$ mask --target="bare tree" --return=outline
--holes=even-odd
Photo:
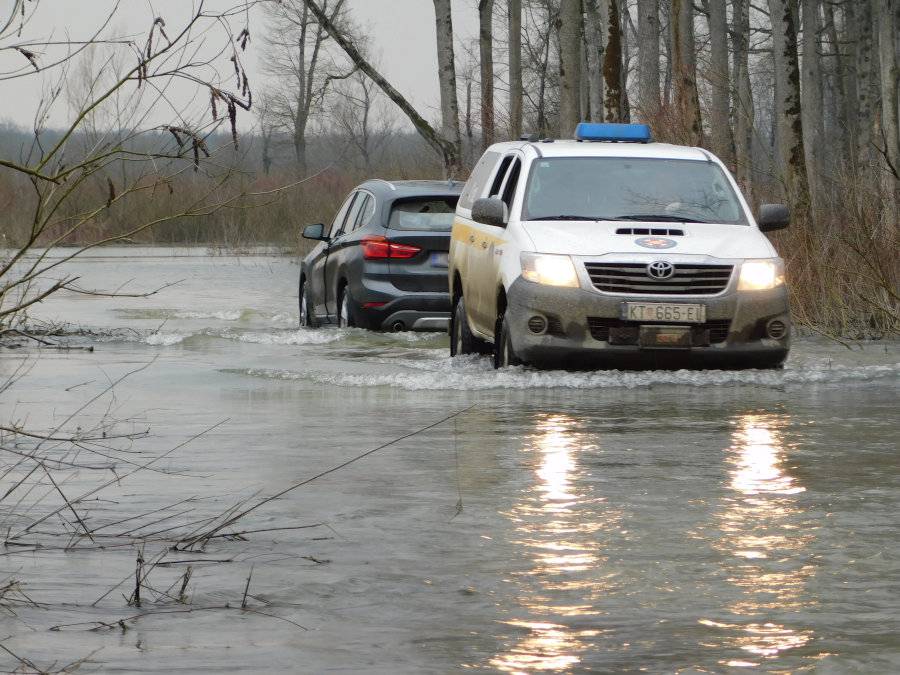
[[[459,125],[459,115],[456,82],[454,47],[453,43],[454,37],[452,19],[451,0],[433,0],[435,9],[436,25],[436,35],[438,59],[438,75],[440,90],[443,136],[447,140],[453,145],[455,159],[446,161],[451,164],[455,164],[459,162],[461,143]]]
[[[453,59],[452,26],[449,0],[435,0],[439,70],[444,134],[438,133],[404,96],[392,86],[366,58],[349,37],[342,32],[314,0],[304,0],[313,14],[327,32],[343,50],[354,66],[371,78],[391,101],[395,103],[407,117],[422,137],[441,155],[448,174],[452,175],[460,170],[461,151],[458,104],[456,96],[456,77]]]
[[[378,92],[375,83],[361,72],[357,70],[353,76],[337,86],[333,92],[330,118],[336,129],[347,138],[350,144],[357,152],[361,161],[361,167],[367,174],[371,173],[375,157],[390,139],[393,133],[394,127],[391,118],[378,108]]]
[[[510,137],[517,140],[522,134],[523,128],[522,53],[522,0],[508,0],[508,29],[509,71],[509,101]]]
[[[637,4],[638,20],[638,41],[639,59],[638,64],[639,106],[644,116],[648,118],[654,117],[658,112],[660,104],[660,42],[659,0],[638,0]]]
[[[802,0],[803,43],[802,77],[802,103],[805,157],[812,202],[814,206],[818,205],[822,187],[821,178],[823,168],[822,155],[824,148],[824,124],[823,91],[819,37],[821,27],[820,12],[820,0]]]
[[[583,0],[584,10],[584,21],[585,45],[587,70],[584,74],[584,79],[587,85],[591,121],[599,122],[604,120],[604,81],[603,70],[604,48],[604,34],[606,27],[598,2],[602,2],[606,8],[606,0]]]
[[[856,119],[854,124],[857,145],[856,152],[856,159],[862,167],[873,164],[874,156],[873,148],[874,114],[878,93],[876,85],[876,66],[874,60],[872,0],[861,0],[853,4],[853,19],[855,19],[852,37],[855,55],[855,72],[853,77],[856,89],[855,98]]]
[[[607,122],[616,122],[620,123],[626,121],[625,106],[625,98],[626,94],[624,85],[622,23],[619,8],[619,0],[605,0],[607,4],[606,17],[607,21],[606,42],[603,60],[604,94],[604,117]]]
[[[847,158],[855,146],[852,130],[849,122],[850,116],[849,103],[847,95],[847,60],[845,56],[845,49],[841,43],[834,4],[830,2],[823,2],[824,24],[829,51],[828,56],[832,64],[830,81],[831,93],[833,98],[832,109],[833,113],[830,119],[832,135],[837,137],[838,153],[839,158]]]
[[[103,40],[98,33],[90,41],[63,43],[51,37],[25,38],[18,33],[29,25],[37,4],[15,3],[11,13],[0,18],[0,50],[18,53],[26,67],[3,73],[2,80],[34,78],[35,100],[39,99],[44,77],[57,79],[36,112],[31,147],[21,157],[0,156],[0,169],[6,177],[23,181],[22,199],[32,215],[22,226],[17,250],[0,264],[0,334],[7,330],[27,308],[63,289],[81,293],[73,278],[64,276],[42,286],[35,284],[65,262],[94,247],[127,239],[171,221],[198,219],[242,202],[248,195],[230,184],[234,164],[225,156],[207,164],[214,151],[208,137],[219,127],[229,128],[235,149],[238,145],[237,111],[251,109],[252,94],[241,56],[251,34],[246,26],[235,38],[227,28],[229,20],[245,15],[246,6],[238,5],[230,11],[213,12],[200,3],[182,26],[167,26],[163,17],[149,16],[145,40]],[[61,129],[50,132],[41,123],[61,107],[61,92],[75,58],[93,44],[113,51],[108,58],[98,59],[94,81],[70,111]],[[224,26],[223,47],[217,50],[224,64],[198,59],[198,34],[207,34],[207,41]],[[207,190],[181,197],[190,174],[202,174],[209,181]],[[176,81],[191,89],[188,101],[178,104],[171,87]],[[134,208],[156,193],[167,197],[154,201],[151,215]],[[79,244],[52,260],[47,254],[54,245]],[[98,119],[114,120],[115,126],[93,126]],[[104,26],[117,16],[114,7]],[[104,133],[92,138],[86,129]],[[170,123],[148,122],[169,117]]]
[[[560,57],[560,114],[559,127],[561,136],[571,134],[580,120],[580,96],[582,15],[581,0],[562,0],[560,5],[559,22]]]
[[[768,0],[773,30],[773,54],[775,70],[776,90],[779,99],[777,109],[780,114],[777,124],[777,141],[787,198],[793,207],[800,222],[808,222],[810,202],[803,138],[803,127],[800,94],[800,74],[794,18],[795,14],[794,0]]]
[[[277,3],[267,3],[263,6],[268,25],[263,71],[275,81],[269,94],[270,100],[270,118],[291,134],[298,172],[302,175],[307,173],[307,133],[311,120],[322,112],[333,69],[329,69],[324,50],[328,36],[322,25],[310,12],[303,0],[283,0]],[[331,22],[339,23],[345,0],[323,0],[322,10],[329,15]]]
[[[701,145],[703,137],[696,72],[696,59],[694,33],[694,9],[691,0],[671,0],[670,11],[670,20],[672,36],[672,76],[674,84],[674,96],[677,113],[678,136],[680,141],[694,145]]]
[[[479,14],[479,41],[480,63],[482,147],[486,149],[494,142],[495,131],[494,108],[494,73],[493,50],[493,12],[494,4],[493,0],[479,0],[478,10]]]
[[[734,161],[734,142],[730,114],[730,97],[731,93],[729,68],[728,29],[726,6],[726,0],[708,0],[710,41],[710,61],[709,80],[712,92],[710,110],[710,131],[712,150],[727,164],[732,165]]]
[[[749,16],[750,4],[749,0],[732,0],[732,28],[734,56],[733,60],[734,116],[735,159],[737,179],[748,199],[752,202],[754,111],[753,95],[749,71],[749,39],[750,31]]]
[[[895,179],[900,181],[900,115],[898,95],[898,82],[900,82],[900,63],[898,63],[898,42],[897,33],[900,29],[900,0],[877,0],[876,9],[880,72],[881,100],[881,116],[882,138],[877,142],[884,147],[884,156]]]

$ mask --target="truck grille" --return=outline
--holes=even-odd
[[[690,264],[676,264],[674,274],[668,279],[653,279],[647,275],[647,265],[643,263],[595,263],[587,262],[585,266],[593,284],[598,290],[611,293],[662,295],[713,295],[724,291],[728,284],[733,270],[733,265]]]
[[[587,317],[588,329],[594,339],[603,342],[610,342],[611,333],[615,344],[637,344],[640,324],[635,322],[629,322],[616,319],[596,317]],[[710,320],[703,324],[681,324],[677,322],[646,322],[647,324],[672,325],[691,325],[695,345],[700,346],[707,344],[719,344],[726,341],[729,334],[731,319],[720,319],[718,320]]]

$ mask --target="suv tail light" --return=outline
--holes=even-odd
[[[395,243],[390,241],[384,237],[377,236],[375,237],[366,237],[360,241],[363,249],[364,258],[368,260],[383,259],[408,259],[417,255],[421,250],[419,247]]]

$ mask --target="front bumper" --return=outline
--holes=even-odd
[[[629,296],[607,294],[582,288],[563,288],[541,285],[518,278],[506,292],[512,345],[517,355],[526,362],[545,367],[679,368],[708,367],[721,368],[776,367],[786,359],[790,345],[790,324],[787,291],[784,286],[768,291],[739,292],[731,289],[717,296],[683,297],[643,295]],[[693,328],[693,346],[686,348],[648,348],[637,345],[638,324],[621,320],[622,304],[627,301],[702,304],[706,306],[707,324]],[[766,327],[773,320],[782,321],[787,329],[781,339],[768,338]],[[542,334],[536,334],[528,327],[529,319],[537,315],[546,318],[548,329]],[[677,322],[659,322],[677,326]]]

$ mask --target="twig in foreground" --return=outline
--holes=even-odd
[[[298,483],[294,484],[275,494],[261,500],[254,505],[236,514],[211,530],[183,542],[182,551],[199,543],[208,541],[226,527],[230,526],[264,505],[281,497],[290,492],[306,485],[318,479],[342,469],[352,464],[400,442],[434,428],[469,411],[475,407],[474,404],[449,415],[433,423],[385,443],[377,447],[360,454],[338,465],[317,474]]]

